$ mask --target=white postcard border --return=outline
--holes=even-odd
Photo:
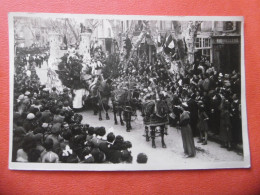
[[[182,170],[205,169],[250,168],[250,155],[248,133],[246,101],[245,67],[244,42],[244,16],[161,16],[127,15],[107,15],[85,14],[75,14],[53,13],[33,13],[11,12],[8,14],[9,34],[9,96],[10,94],[9,100],[10,104],[9,111],[9,154],[9,169],[14,170],[46,170],[53,171],[57,170],[64,171],[140,171],[163,170]],[[28,163],[12,162],[13,124],[13,107],[14,73],[14,23],[13,25],[14,17],[34,17],[49,18],[53,17],[62,18],[66,17],[69,18],[100,19],[141,20],[169,20],[192,21],[241,21],[241,91],[242,125],[244,161],[214,162],[207,162],[193,165],[168,162],[162,165],[155,164],[148,159],[147,164],[137,164],[133,162],[133,164],[106,164],[108,163],[100,164],[83,164],[79,163],[75,164],[59,163],[52,164],[44,163]]]

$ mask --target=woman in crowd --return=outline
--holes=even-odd
[[[209,119],[207,113],[205,111],[205,107],[202,102],[199,102],[198,117],[198,127],[200,134],[199,140],[198,143],[202,143],[202,145],[207,145],[208,135],[208,121]]]
[[[229,150],[231,150],[232,132],[232,129],[230,113],[229,109],[230,105],[231,104],[227,101],[229,100],[223,100],[222,106],[221,107],[220,122],[220,135],[223,141],[223,143],[222,147],[224,147],[228,149]]]
[[[185,155],[185,157],[194,157],[196,153],[195,148],[194,141],[191,128],[189,124],[190,122],[190,113],[191,112],[187,111],[188,106],[184,104],[183,104],[182,108],[181,108],[183,112],[182,113],[180,116],[180,120],[179,125],[180,125],[182,138],[184,151]]]

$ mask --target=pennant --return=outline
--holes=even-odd
[[[175,47],[173,39],[171,34],[166,38],[165,45],[164,43],[165,47],[171,48],[169,49],[173,49]]]
[[[157,40],[158,47],[161,47],[162,45],[162,43],[161,40],[162,42],[161,38],[161,34],[159,34]]]
[[[162,35],[160,33],[157,38],[157,53],[159,53],[163,51],[164,41],[164,39]]]
[[[159,53],[163,51],[163,47],[161,46],[162,47],[157,47],[157,53]]]
[[[188,50],[187,45],[184,37],[183,39],[185,50],[186,53]]]
[[[163,47],[166,48],[167,47],[166,43],[168,39],[169,36],[167,32],[166,33],[164,37]]]
[[[175,47],[174,42],[173,40],[169,43],[168,48],[173,49]]]

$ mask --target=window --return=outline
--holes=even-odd
[[[210,38],[196,38],[195,45],[195,46],[197,49],[204,48],[210,48],[211,46],[211,42]]]
[[[164,22],[162,21],[160,21],[160,30],[164,30]]]
[[[207,32],[211,32],[212,30],[212,22],[210,21],[203,21],[200,25],[200,29],[197,31]]]
[[[209,45],[209,39],[205,39],[205,46],[208,47]]]
[[[210,49],[202,49],[202,55],[209,57],[210,55]]]
[[[122,33],[124,30],[124,25],[123,21],[121,21],[121,25]]]
[[[230,21],[228,21],[224,23],[224,31],[231,31],[235,30],[235,26],[236,28],[235,23],[236,22]]]
[[[195,47],[197,48],[201,48],[201,38],[196,38]]]
[[[204,39],[205,41],[204,47],[211,47],[211,42],[210,38],[206,38]]]

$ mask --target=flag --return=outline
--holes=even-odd
[[[157,40],[158,47],[161,47],[162,45],[161,34],[159,34]]]
[[[171,34],[166,38],[166,40],[164,46],[169,48],[172,49],[175,47],[174,42],[174,41]]]
[[[159,34],[157,38],[157,53],[159,53],[163,51],[163,38],[161,34]]]
[[[187,45],[184,37],[183,39],[185,50],[186,53],[188,50]]]
[[[169,44],[168,46],[171,50],[172,49],[175,47],[173,39]]]

